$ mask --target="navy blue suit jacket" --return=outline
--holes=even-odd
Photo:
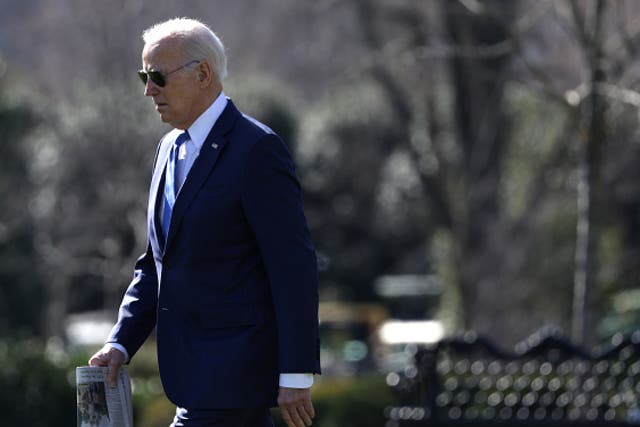
[[[179,406],[189,408],[236,408],[276,405],[279,373],[319,373],[318,306],[316,257],[303,212],[300,189],[290,154],[282,140],[267,127],[244,115],[229,101],[205,142],[176,200],[167,241],[163,240],[158,211],[163,197],[165,167],[172,140],[166,137],[161,140],[155,160],[148,207],[148,248],[136,264],[134,277],[123,298],[118,319],[107,341],[122,344],[132,357],[156,325],[160,376],[168,398]]]

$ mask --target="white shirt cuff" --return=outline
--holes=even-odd
[[[117,343],[113,342],[107,342],[103,348],[103,349],[107,351],[111,348],[113,348],[120,351],[121,352],[125,355],[125,362],[129,362],[129,355],[126,349],[121,345]]]
[[[279,379],[279,384],[281,387],[294,388],[310,388],[313,384],[314,381],[313,374],[301,373],[281,373]]]

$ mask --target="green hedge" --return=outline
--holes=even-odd
[[[3,418],[2,425],[38,427],[67,427],[76,425],[75,367],[86,364],[90,351],[66,352],[58,341],[51,340],[47,343],[36,339],[0,340],[0,410]],[[319,377],[312,389],[312,397],[316,411],[314,427],[375,427],[384,425],[384,408],[393,403],[393,394],[380,374],[365,377],[327,378]],[[136,427],[165,427],[171,422],[176,407],[166,399],[159,384],[153,348],[148,345],[148,351],[143,350],[129,368],[134,382],[134,414]],[[277,409],[273,411],[277,427],[284,427]]]
[[[71,356],[62,352],[56,342],[50,342],[48,346],[40,340],[28,339],[24,340],[0,340],[0,412],[2,416],[2,425],[13,426],[48,427],[67,427],[76,425],[76,409],[75,372],[69,370],[69,365],[74,363]]]
[[[314,427],[381,427],[385,425],[384,409],[393,403],[392,393],[381,376],[370,376],[366,377],[354,377],[338,379],[319,379],[312,389],[312,398],[316,412],[316,416],[313,423]],[[140,411],[136,421],[136,427],[166,427],[175,412],[175,408],[163,395],[149,402]],[[280,418],[279,410],[275,409],[273,414],[277,427],[285,427],[284,423]]]

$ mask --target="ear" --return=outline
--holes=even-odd
[[[198,65],[197,72],[197,78],[201,87],[204,88],[210,86],[213,82],[215,78],[215,74],[211,66],[206,60],[202,60]]]

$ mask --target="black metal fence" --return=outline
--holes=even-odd
[[[640,426],[640,331],[625,337],[615,336],[607,347],[588,351],[573,345],[557,329],[544,329],[534,334],[510,352],[503,351],[488,340],[474,333],[445,339],[433,346],[417,351],[414,365],[407,366],[403,372],[393,373],[390,382],[399,394],[400,406],[387,408],[387,427],[412,426],[483,425],[530,426]]]

